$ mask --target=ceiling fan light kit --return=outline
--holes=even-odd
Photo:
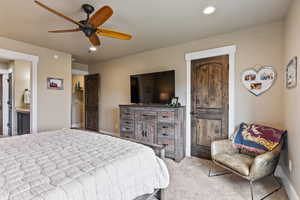
[[[83,11],[85,12],[87,16],[85,20],[82,20],[78,22],[53,9],[40,2],[36,0],[34,2],[41,7],[47,10],[60,17],[61,17],[70,22],[77,25],[79,27],[72,29],[62,30],[48,31],[51,33],[61,33],[74,32],[78,32],[82,31],[87,38],[88,38],[92,45],[89,49],[91,51],[96,51],[98,45],[99,47],[101,43],[99,38],[98,35],[118,39],[125,40],[129,40],[133,37],[131,35],[111,30],[103,29],[98,28],[105,23],[113,14],[113,9],[108,6],[104,6],[98,10],[91,16],[91,14],[95,11],[94,7],[88,4],[83,4],[82,7]]]

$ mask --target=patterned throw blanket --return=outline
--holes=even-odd
[[[235,137],[233,142],[236,147],[246,149],[250,151],[254,151],[258,153],[263,153],[267,151],[272,151],[280,142],[286,131],[280,130],[273,128],[261,125],[253,124],[248,124],[242,123],[238,132]]]

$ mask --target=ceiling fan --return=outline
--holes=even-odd
[[[98,36],[98,35],[108,37],[125,40],[129,40],[133,37],[132,36],[128,34],[118,32],[111,30],[100,28],[98,28],[102,25],[112,16],[113,12],[112,8],[108,6],[104,6],[97,11],[91,17],[91,14],[95,11],[94,7],[88,4],[83,4],[82,7],[87,16],[87,18],[78,22],[53,9],[40,2],[36,0],[34,2],[38,5],[44,8],[58,16],[63,18],[68,21],[78,26],[78,28],[63,30],[58,30],[50,31],[48,32],[55,33],[78,32],[82,31],[85,35],[89,39],[93,46],[94,47],[100,46],[100,40]]]

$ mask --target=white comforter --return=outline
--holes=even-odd
[[[61,131],[48,132],[31,135],[20,136],[0,139],[0,200],[113,200],[132,200],[137,197],[144,194],[151,193],[157,188],[166,188],[169,183],[169,176],[168,171],[163,161],[156,157],[154,153],[150,148],[137,144],[108,136],[76,130],[59,130]]]

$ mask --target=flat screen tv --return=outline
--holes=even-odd
[[[172,99],[175,95],[175,70],[171,71],[167,71],[154,73],[134,75],[130,75],[131,89],[131,103],[154,104],[166,104],[170,103]]]

